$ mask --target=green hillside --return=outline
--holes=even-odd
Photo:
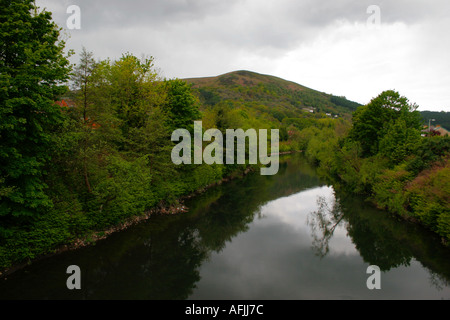
[[[307,117],[323,118],[328,116],[350,118],[352,113],[360,104],[348,100],[344,97],[336,96],[311,89],[296,83],[273,76],[260,74],[248,71],[237,71],[213,77],[183,79],[193,85],[194,91],[200,99],[201,105],[205,108],[216,105],[221,102],[227,101],[231,103],[252,107],[271,114],[280,121],[286,118]],[[311,109],[315,112],[307,111]]]

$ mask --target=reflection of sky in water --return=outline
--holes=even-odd
[[[368,263],[364,262],[347,234],[344,220],[336,229],[329,243],[330,252],[324,257],[318,257],[312,246],[311,228],[307,224],[308,215],[318,209],[317,197],[324,197],[332,203],[334,199],[333,189],[329,187],[322,187],[312,189],[267,203],[261,209],[261,214],[255,218],[248,231],[237,236],[219,253],[212,253],[210,260],[202,265],[200,272],[201,279],[190,299],[430,299],[450,298],[450,291],[448,287],[440,291],[431,285],[429,273],[414,259],[410,266],[393,269],[381,275],[382,289],[370,291],[366,286]]]
[[[334,191],[332,187],[323,186],[325,187],[314,188],[288,197],[278,199],[267,204],[261,210],[261,214],[264,218],[254,224],[261,225],[268,225],[283,224],[299,237],[303,238],[299,245],[304,245],[310,248],[312,239],[305,239],[305,235],[310,235],[312,229],[307,225],[308,217],[313,211],[317,210],[317,201],[318,197],[324,197],[328,203],[332,203],[334,199]],[[329,254],[333,255],[348,254],[354,254],[359,255],[351,242],[347,236],[347,232],[345,228],[345,223],[343,220],[334,231],[333,236],[329,244],[330,250]]]

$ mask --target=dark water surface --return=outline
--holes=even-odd
[[[309,299],[450,299],[450,250],[442,245],[437,237],[415,225],[399,221],[382,211],[375,209],[356,197],[347,197],[335,192],[332,186],[325,185],[300,155],[288,157],[280,164],[280,172],[275,176],[260,176],[259,172],[212,189],[188,201],[189,212],[174,216],[154,216],[146,222],[117,233],[93,246],[41,260],[0,280],[0,299],[249,299],[281,299],[286,300]],[[71,265],[78,265],[81,271],[81,290],[68,290],[66,268]],[[366,283],[371,274],[366,273],[370,265],[377,265],[381,271],[380,277],[381,289],[369,290]]]

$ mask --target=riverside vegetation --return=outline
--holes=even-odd
[[[408,220],[419,222],[440,236],[446,245],[450,239],[450,168],[449,163],[450,137],[422,137],[422,120],[416,105],[411,103],[396,91],[385,91],[368,104],[359,108],[353,115],[352,124],[347,133],[340,137],[322,131],[310,140],[306,152],[307,156],[318,165],[320,172],[333,182],[334,187],[364,196],[379,207]]]
[[[53,23],[49,12],[36,10],[33,1],[24,0],[1,4],[0,23],[0,83],[0,268],[4,269],[56,251],[62,246],[74,244],[81,239],[94,240],[113,229],[143,218],[160,209],[180,206],[181,198],[230,177],[240,176],[260,165],[240,164],[190,164],[178,166],[171,161],[171,151],[176,144],[170,140],[173,130],[183,128],[192,133],[194,121],[202,121],[204,131],[216,128],[226,135],[226,129],[280,129],[279,153],[302,151],[336,187],[365,195],[379,206],[402,216],[419,221],[447,241],[450,237],[449,189],[450,177],[448,163],[450,139],[441,137],[424,138],[420,136],[421,117],[413,105],[394,91],[386,91],[364,107],[345,98],[319,92],[279,78],[242,71],[211,78],[189,79],[164,79],[159,76],[152,57],[138,58],[129,52],[116,60],[95,60],[92,52],[82,49],[79,63],[71,67],[60,37],[60,29]]]

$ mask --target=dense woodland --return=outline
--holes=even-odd
[[[6,268],[18,262],[28,261],[83,239],[88,241],[115,227],[158,208],[177,207],[181,198],[230,177],[237,177],[257,166],[253,165],[174,165],[170,157],[174,142],[170,140],[172,131],[181,127],[193,131],[193,120],[202,120],[204,130],[215,127],[223,132],[228,128],[280,129],[280,152],[301,151],[318,166],[320,173],[337,187],[365,196],[379,206],[408,219],[418,221],[437,233],[447,242],[450,238],[450,204],[449,137],[421,137],[423,120],[414,105],[394,91],[385,91],[364,107],[343,97],[323,93],[277,78],[244,71],[240,71],[213,78],[191,79],[162,79],[158,73],[152,57],[139,58],[128,52],[116,60],[98,60],[93,53],[85,49],[79,52],[80,60],[75,66],[71,66],[60,37],[60,29],[53,23],[49,12],[35,10],[33,1],[14,1],[9,4],[2,2],[0,17],[0,139],[0,268]]]

